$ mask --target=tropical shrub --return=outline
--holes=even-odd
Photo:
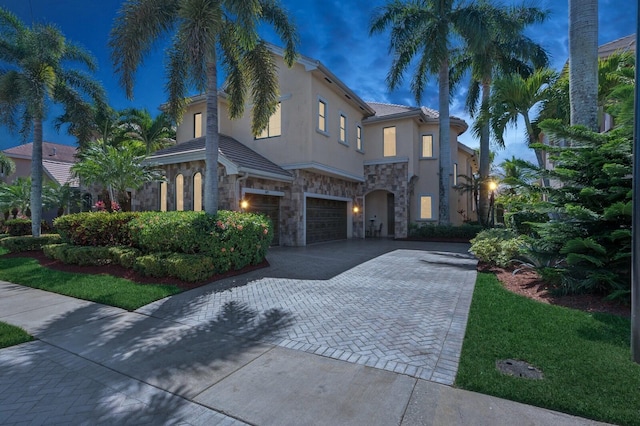
[[[526,240],[526,236],[518,236],[509,230],[496,228],[481,231],[476,237],[471,240],[471,248],[468,250],[477,257],[480,261],[495,265],[502,267],[507,267],[511,265],[514,259],[517,259]]]
[[[75,245],[84,246],[132,246],[130,231],[129,222],[140,215],[140,213],[132,212],[119,212],[115,213],[101,212],[85,212],[70,215],[66,215],[59,217],[54,220],[54,227],[61,236],[64,241]]]
[[[51,244],[42,247],[44,254],[49,257],[63,262],[69,264],[75,264],[83,266],[90,265],[101,265],[114,264],[126,267],[131,268],[140,252],[134,248],[128,247],[120,247],[116,246],[112,247],[102,246],[78,246],[66,243],[60,244]]]
[[[58,234],[43,234],[39,237],[33,237],[29,235],[25,236],[9,236],[0,240],[0,246],[1,246],[13,253],[18,252],[31,251],[40,250],[44,245],[58,243],[62,240]]]
[[[25,236],[31,234],[31,220],[27,219],[12,219],[4,222],[3,226],[6,233],[12,236]]]

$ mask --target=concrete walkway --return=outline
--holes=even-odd
[[[7,283],[0,282],[0,321],[20,325],[39,340],[0,350],[0,424],[174,424],[339,425],[484,425],[507,424],[555,425],[598,424],[583,419],[449,387],[455,379],[476,274],[475,261],[466,254],[467,245],[366,240],[331,243],[301,248],[273,248],[268,255],[271,266],[164,299],[132,312]]]

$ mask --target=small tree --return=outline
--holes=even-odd
[[[86,149],[79,154],[79,161],[70,168],[74,175],[79,178],[85,183],[90,184],[94,183],[103,185],[107,190],[111,201],[116,201],[122,206],[128,206],[129,202],[128,189],[138,189],[148,182],[163,180],[162,172],[147,164],[143,164],[145,156],[137,156],[132,148],[125,145],[117,148],[109,145],[104,145],[99,142]]]

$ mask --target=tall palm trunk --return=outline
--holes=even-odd
[[[597,100],[598,88],[598,0],[569,0],[569,70],[570,92],[570,117],[571,125],[583,125],[594,131],[598,131],[598,104]]]
[[[478,218],[480,223],[486,226],[487,219],[489,211],[489,183],[488,178],[490,174],[490,131],[487,113],[489,106],[491,79],[485,79],[482,83],[482,97],[481,112],[482,122],[480,132],[480,161],[479,170],[480,178],[478,208]]]
[[[535,137],[532,124],[528,114],[523,114],[523,116],[528,135],[529,142],[529,146],[536,143],[537,141]],[[538,149],[533,149],[539,166],[541,170],[546,170],[546,163],[545,156],[542,150]],[[545,176],[542,180],[543,187],[549,187],[550,183],[548,178]]]
[[[207,108],[206,121],[205,152],[205,211],[210,214],[216,214],[218,210],[218,177],[217,173],[218,163],[219,136],[218,117],[217,69],[215,52],[212,52],[212,57],[207,64],[207,85],[206,104]]]
[[[449,102],[449,63],[448,57],[440,64],[439,77],[439,154],[439,223],[447,226],[450,222],[450,194],[451,156],[450,127]]]
[[[30,204],[32,227],[32,237],[39,237],[41,232],[42,204],[42,181],[43,177],[42,172],[43,131],[42,122],[42,117],[34,119],[33,126],[34,124],[31,168],[31,185]]]

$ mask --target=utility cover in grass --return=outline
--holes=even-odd
[[[500,360],[496,361],[496,368],[504,374],[511,375],[511,376],[539,380],[544,378],[542,371],[536,367],[524,361],[511,359],[507,359],[505,360]]]

